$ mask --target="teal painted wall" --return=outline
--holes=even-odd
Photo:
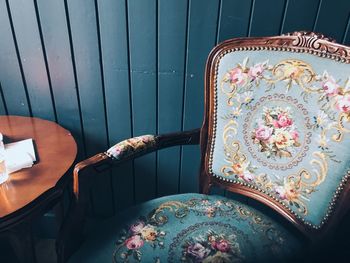
[[[0,114],[34,116],[58,122],[74,134],[80,150],[78,159],[92,155],[123,139],[147,133],[156,134],[195,128],[201,126],[203,110],[203,75],[206,58],[212,47],[219,42],[232,37],[274,35],[297,30],[314,30],[335,38],[340,43],[350,43],[349,20],[350,0],[129,0],[0,0]],[[109,215],[119,208],[157,196],[182,192],[197,191],[197,174],[199,162],[199,146],[163,150],[138,159],[100,177],[92,194],[92,208],[98,214]]]

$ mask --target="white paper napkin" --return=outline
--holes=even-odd
[[[27,140],[17,141],[19,142],[10,143],[5,145],[6,157],[6,165],[7,171],[8,173],[12,173],[21,169],[31,167],[36,160],[35,152],[34,148],[33,141],[32,139],[25,139]]]

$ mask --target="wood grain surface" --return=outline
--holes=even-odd
[[[24,207],[48,190],[54,187],[58,181],[66,172],[70,167],[75,159],[77,151],[76,143],[70,132],[55,123],[37,118],[13,116],[0,116],[0,132],[5,136],[5,143],[13,142],[29,138],[33,138],[36,150],[37,161],[31,168],[27,168],[11,174],[6,182],[0,185],[0,220],[4,217]]]

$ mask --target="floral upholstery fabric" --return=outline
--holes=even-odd
[[[88,239],[69,262],[204,262],[274,262],[280,260],[286,261],[297,255],[302,245],[301,240],[275,220],[265,215],[257,210],[237,201],[220,196],[211,196],[196,194],[183,194],[155,199],[132,208],[122,214],[109,219],[96,226],[94,230],[89,232]]]
[[[350,142],[350,92],[349,65],[332,60],[305,53],[295,53],[283,51],[269,51],[238,51],[229,53],[223,56],[218,65],[218,72],[215,90],[217,109],[215,113],[216,122],[209,171],[215,176],[233,183],[239,183],[259,190],[264,194],[271,196],[280,202],[308,224],[317,227],[322,224],[328,213],[338,187],[349,169],[350,150],[348,146]]]
[[[113,158],[117,160],[118,160],[129,157],[132,155],[142,151],[144,151],[156,145],[155,137],[152,135],[142,135],[144,136],[140,136],[128,139],[120,142],[108,149],[106,153]]]

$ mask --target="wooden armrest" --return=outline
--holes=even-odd
[[[73,173],[73,190],[76,197],[78,199],[79,191],[79,177],[82,171],[88,168],[93,168],[95,171],[100,172],[110,168],[114,165],[117,165],[121,163],[160,149],[180,145],[190,145],[199,144],[200,133],[200,129],[189,130],[191,131],[178,132],[155,136],[151,135],[145,135],[131,138],[121,141],[110,148],[105,152],[97,154],[76,164]]]

